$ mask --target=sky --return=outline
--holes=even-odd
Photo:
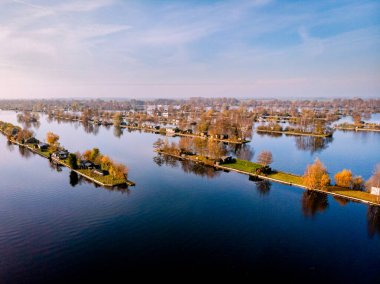
[[[217,97],[259,98],[371,97],[380,98],[380,1],[310,0],[306,1],[266,0],[217,1],[195,0],[179,1],[149,0],[108,0],[68,1],[0,0],[0,98],[67,98],[71,97],[136,98],[183,98],[196,96]]]

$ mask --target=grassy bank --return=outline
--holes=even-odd
[[[256,174],[256,169],[261,168],[260,164],[245,160],[236,159],[237,162],[218,165],[211,164],[211,161],[203,157],[195,155],[189,156],[180,156],[160,151],[156,151],[159,153],[172,156],[181,159],[185,159],[211,166],[218,169],[229,170],[248,175],[257,177],[268,180],[298,187],[308,190],[312,190],[348,199],[359,202],[368,203],[374,205],[380,205],[377,197],[366,192],[362,191],[354,190],[337,186],[328,186],[326,190],[308,189],[304,185],[302,176],[280,171],[274,170],[267,175],[260,175]]]

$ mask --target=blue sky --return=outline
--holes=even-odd
[[[380,1],[286,1],[264,0],[220,1],[128,1],[114,0],[62,1],[0,0],[0,98],[63,97],[133,97],[140,98],[155,97],[226,96],[259,98],[268,97],[284,98],[295,97],[380,97]]]

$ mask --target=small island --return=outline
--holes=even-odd
[[[59,136],[49,131],[46,136],[46,143],[40,141],[34,137],[32,132],[30,131],[6,122],[0,121],[0,132],[7,136],[8,140],[12,143],[24,147],[37,154],[52,161],[53,162],[65,166],[78,174],[95,183],[105,187],[110,187],[126,185],[133,186],[136,184],[128,179],[128,168],[124,165],[116,162],[106,155],[103,155],[97,147],[86,151],[82,154],[78,152],[74,153],[70,152],[59,144]]]

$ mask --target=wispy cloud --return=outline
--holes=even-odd
[[[246,95],[252,92],[259,92],[263,94],[292,93],[298,85],[297,93],[330,89],[333,94],[344,89],[343,78],[352,78],[349,93],[365,85],[377,86],[373,74],[380,75],[380,71],[376,64],[380,62],[378,51],[380,43],[380,4],[372,0],[335,2],[313,1],[298,3],[266,0],[218,1],[120,1],[116,0],[64,1],[9,0],[1,2],[3,7],[0,11],[0,75],[9,79],[2,82],[1,88],[10,88],[10,84],[25,85],[21,82],[52,85],[65,89],[59,82],[66,82],[66,85],[85,86],[103,85],[109,87],[115,84],[115,90],[121,94],[129,90],[139,91],[135,94],[148,94],[166,86],[169,93],[179,92],[187,94],[194,91],[212,94]],[[12,90],[22,93],[21,88],[13,86]],[[100,92],[98,87],[93,89],[94,93]]]

